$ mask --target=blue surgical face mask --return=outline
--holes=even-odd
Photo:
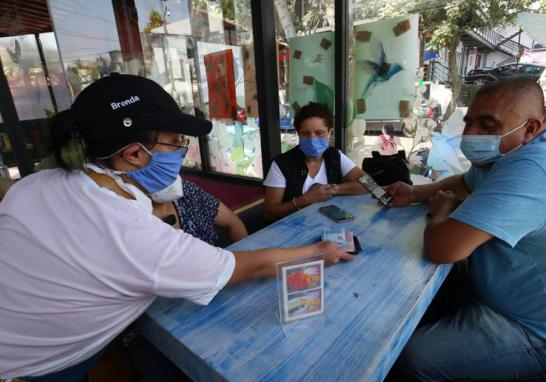
[[[502,138],[525,126],[528,121],[527,121],[506,133],[502,135],[462,135],[461,139],[460,148],[463,153],[470,162],[477,165],[491,163],[496,161],[502,157],[509,154],[522,146],[524,144],[521,144],[509,152],[504,154],[500,153],[500,143]]]
[[[151,160],[146,166],[140,169],[125,173],[130,178],[138,182],[149,194],[153,194],[165,189],[173,184],[177,178],[181,169],[186,150],[182,149],[166,152],[151,152],[141,145],[151,156]]]
[[[329,141],[328,137],[319,138],[315,138],[299,137],[299,147],[304,154],[309,157],[319,157],[328,149],[329,145]]]

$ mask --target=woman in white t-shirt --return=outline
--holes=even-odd
[[[64,124],[53,129],[56,158],[64,168],[42,171],[25,177],[12,186],[0,204],[0,302],[0,380],[21,377],[35,381],[83,381],[97,357],[107,344],[147,309],[157,296],[181,298],[206,306],[224,286],[276,274],[275,263],[323,252],[326,264],[336,263],[341,259],[352,260],[353,256],[344,253],[332,243],[324,242],[304,247],[232,252],[212,246],[182,231],[172,202],[183,196],[180,172],[187,144],[184,134],[197,136],[207,134],[211,129],[211,123],[182,113],[174,100],[154,81],[131,75],[112,75],[94,82],[80,93],[69,111],[63,114]],[[84,142],[86,160],[84,169],[68,170],[64,148],[70,141]],[[153,203],[173,207],[158,218],[152,214]],[[165,223],[173,213],[176,221],[173,225]]]
[[[299,110],[295,116],[294,125],[299,137],[299,145],[275,158],[263,183],[265,187],[265,218],[270,221],[283,217],[310,204],[326,200],[336,195],[353,195],[367,192],[356,180],[365,173],[341,151],[329,146],[333,125],[333,117],[326,105],[312,102]]]

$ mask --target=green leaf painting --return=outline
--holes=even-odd
[[[325,104],[329,108],[332,113],[334,112],[334,92],[332,88],[316,79],[314,80],[315,92],[315,98],[317,102]]]

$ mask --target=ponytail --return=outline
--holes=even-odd
[[[85,161],[85,145],[77,129],[77,124],[72,110],[68,109],[57,114],[50,119],[49,124],[52,140],[52,150],[56,161],[59,166],[66,170],[81,169]]]

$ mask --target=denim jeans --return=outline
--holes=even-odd
[[[434,323],[426,324],[416,330],[398,359],[397,366],[401,372],[411,379],[421,381],[470,380],[546,380],[546,340],[539,338],[511,319],[495,311],[473,297],[465,303],[457,312]]]

